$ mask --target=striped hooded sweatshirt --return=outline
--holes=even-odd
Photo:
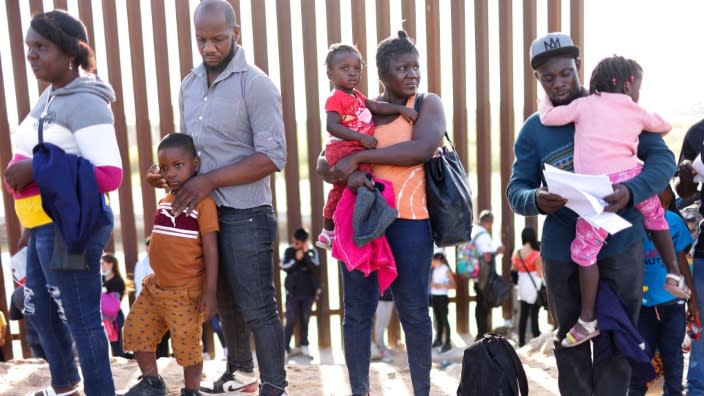
[[[115,100],[115,94],[110,85],[93,75],[85,75],[77,78],[64,87],[54,90],[50,86],[42,94],[33,109],[18,127],[13,137],[14,146],[14,155],[10,163],[32,158],[32,150],[38,142],[38,120],[44,116],[43,131],[44,140],[61,148],[68,154],[73,154],[88,160],[94,167],[94,174],[100,192],[109,192],[118,188],[122,178],[122,165],[113,123],[114,119],[109,104]],[[33,228],[50,223],[51,220],[42,208],[39,186],[33,181],[21,191],[14,191],[8,186],[15,200],[15,209],[23,228]]]

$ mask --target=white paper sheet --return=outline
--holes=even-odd
[[[566,206],[593,225],[603,228],[611,234],[615,233],[631,226],[631,223],[614,213],[604,211],[604,207],[608,204],[601,198],[613,192],[612,185],[608,177],[604,175],[595,176],[577,174],[561,170],[545,163],[544,175],[550,192],[557,194],[568,200]]]

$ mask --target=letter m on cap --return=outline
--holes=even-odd
[[[559,40],[559,38],[550,38],[549,41],[544,41],[545,51],[555,50],[553,49],[561,48],[561,44]]]

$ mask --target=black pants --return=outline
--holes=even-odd
[[[447,295],[431,295],[431,302],[433,310],[435,325],[436,323],[436,333],[435,340],[443,341],[443,333],[445,336],[444,344],[450,345],[451,334],[448,316],[448,309],[449,299]]]
[[[525,336],[528,316],[531,320],[531,329],[533,337],[536,337],[540,335],[539,325],[538,321],[538,317],[540,306],[537,302],[529,305],[526,301],[520,301],[519,332],[519,346],[525,345]]]
[[[315,299],[313,296],[307,297],[295,297],[288,295],[286,302],[286,309],[285,344],[288,352],[290,349],[290,342],[296,323],[299,323],[300,343],[303,347],[309,345],[308,336],[308,326],[313,304]]]
[[[591,343],[587,342],[576,347],[562,348],[559,342],[576,322],[581,312],[578,272],[578,265],[573,262],[565,262],[543,258],[543,267],[548,294],[549,305],[557,330],[557,339],[554,350],[558,371],[558,386],[562,395],[580,396],[627,395],[631,373],[630,363],[623,355],[618,354],[596,365],[592,365]],[[598,262],[601,280],[606,282],[620,300],[626,313],[635,326],[638,320],[642,295],[643,263],[642,245],[639,241],[621,253]]]
[[[481,338],[484,334],[488,333],[491,329],[489,329],[489,316],[491,313],[491,308],[487,307],[484,298],[483,293],[475,282],[474,288],[476,296],[475,317],[477,325],[477,333],[476,337]]]

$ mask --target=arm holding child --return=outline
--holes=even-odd
[[[375,148],[377,144],[377,140],[373,136],[360,133],[344,126],[341,121],[342,121],[341,115],[334,111],[327,111],[327,118],[326,127],[329,133],[333,136],[346,141],[358,141],[364,148]]]

